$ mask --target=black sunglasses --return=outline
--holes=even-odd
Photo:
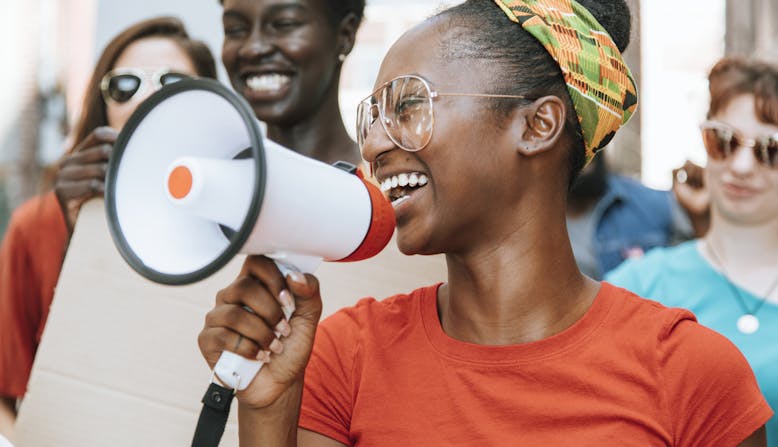
[[[100,86],[101,92],[105,101],[113,101],[119,103],[124,103],[130,101],[138,92],[142,92],[151,87],[156,91],[166,85],[171,84],[186,79],[191,78],[192,76],[165,68],[157,70],[151,73],[137,68],[119,68],[109,72],[102,78]]]

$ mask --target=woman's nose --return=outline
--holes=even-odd
[[[743,176],[751,173],[758,167],[758,161],[756,158],[753,147],[744,145],[735,149],[735,150],[731,157],[730,169],[737,174]]]
[[[372,121],[367,130],[361,149],[363,159],[369,163],[374,163],[377,161],[381,154],[396,149],[396,146],[388,136],[384,127],[379,121],[380,117]]]
[[[251,59],[264,56],[272,52],[274,47],[271,39],[264,35],[258,27],[255,27],[251,32],[251,33],[244,43],[240,47],[238,53],[239,57],[246,59]]]

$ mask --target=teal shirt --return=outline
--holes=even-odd
[[[693,312],[700,323],[724,335],[739,348],[751,365],[761,390],[774,412],[778,409],[778,305],[768,302],[764,303],[757,313],[760,323],[759,331],[749,335],[740,333],[737,328],[737,319],[745,314],[726,278],[712,267],[700,254],[697,246],[699,241],[693,240],[671,248],[656,248],[640,259],[629,260],[608,274],[605,280],[647,298],[658,301],[667,306],[685,308]],[[768,446],[778,447],[778,418],[774,415],[767,424]],[[749,309],[754,310],[762,300],[743,289],[735,286]]]

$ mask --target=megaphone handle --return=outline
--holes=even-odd
[[[249,359],[225,350],[221,355],[214,368],[213,372],[225,386],[237,391],[245,390],[262,367],[263,362]],[[312,273],[323,260],[318,257],[290,254],[270,255],[281,272],[285,276],[292,271],[299,272]],[[292,312],[284,308],[285,319],[290,320]]]

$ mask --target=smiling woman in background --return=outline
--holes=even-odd
[[[15,420],[16,401],[25,395],[33,361],[47,318],[67,246],[81,205],[88,200],[102,195],[107,162],[117,135],[137,106],[146,98],[164,85],[192,76],[216,78],[215,61],[206,45],[189,37],[182,23],[177,18],[161,17],[146,20],[133,25],[115,37],[106,47],[96,65],[86,91],[80,119],[74,128],[72,140],[77,143],[68,150],[56,171],[53,189],[29,200],[14,212],[0,250],[0,433],[10,434]]]

